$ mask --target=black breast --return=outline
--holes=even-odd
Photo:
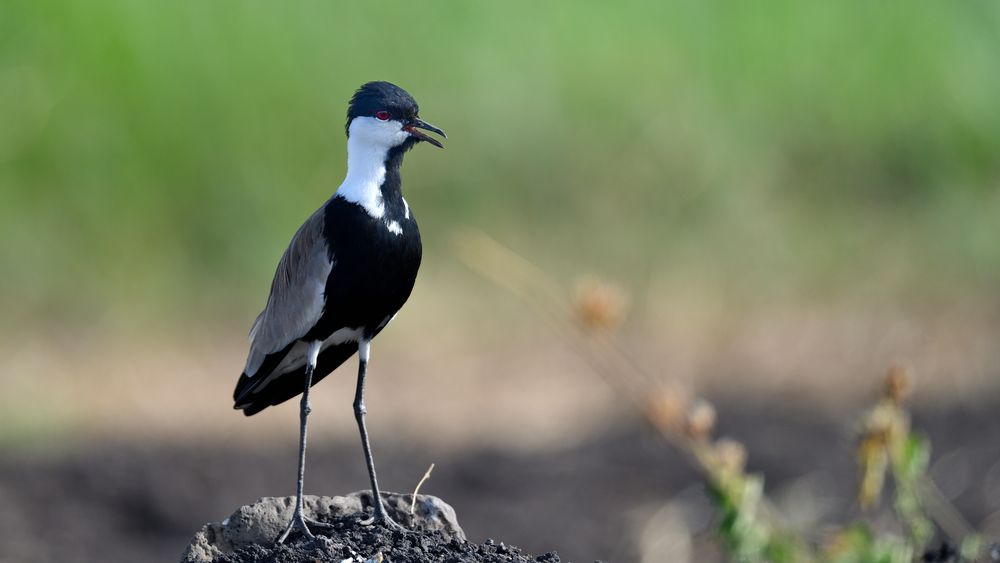
[[[384,326],[385,322],[401,308],[411,293],[421,260],[421,240],[416,222],[400,197],[386,201],[385,215],[377,218],[370,215],[363,207],[339,197],[333,197],[326,206],[324,233],[334,263],[325,288],[326,304],[322,318],[306,338],[324,339],[338,329],[363,327],[366,338],[371,338]],[[393,232],[388,226],[395,223],[399,230]]]

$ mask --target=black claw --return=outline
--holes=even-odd
[[[358,525],[363,526],[367,526],[380,525],[390,530],[395,530],[403,532],[410,532],[412,531],[400,524],[383,512],[382,513],[376,512],[373,516],[358,521]]]
[[[310,524],[318,528],[328,527],[329,525],[313,521],[305,518],[300,514],[295,514],[281,535],[275,541],[276,544],[282,544],[286,541],[293,531],[298,530],[302,536],[310,540],[315,539],[315,536],[309,528]]]

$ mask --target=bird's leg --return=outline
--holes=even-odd
[[[361,525],[381,524],[387,527],[402,529],[387,513],[382,502],[380,491],[378,487],[376,472],[365,422],[366,408],[364,400],[364,393],[365,379],[370,349],[370,340],[361,340],[359,344],[359,370],[355,397],[353,406],[356,420],[358,425],[363,448],[372,488],[372,499],[374,511],[372,518],[361,521]]]
[[[309,395],[312,382],[312,378],[319,352],[320,342],[311,343],[305,371],[305,384],[300,403],[300,433],[298,467],[298,471],[295,506],[292,518],[283,532],[275,542],[279,544],[284,543],[292,530],[298,528],[306,538],[313,539],[315,535],[309,530],[303,512],[303,491],[307,430],[307,418],[311,411],[309,400]]]

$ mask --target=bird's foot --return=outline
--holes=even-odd
[[[364,526],[380,525],[390,530],[410,533],[412,531],[401,525],[395,521],[383,510],[376,510],[372,517],[360,520],[357,525]]]
[[[308,518],[304,518],[305,522],[310,529],[316,533],[325,532],[333,531],[336,527],[332,524],[322,522]]]
[[[299,530],[304,537],[310,540],[315,539],[314,532],[309,529],[328,531],[333,529],[332,525],[305,518],[301,512],[296,511],[292,518],[283,532],[276,541],[277,544],[283,544],[294,530]]]

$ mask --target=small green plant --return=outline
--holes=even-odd
[[[888,477],[893,481],[892,505],[906,532],[905,537],[877,535],[863,522],[848,523],[824,545],[812,545],[798,534],[775,525],[768,513],[773,511],[764,494],[764,477],[744,472],[746,453],[739,443],[728,439],[712,440],[709,417],[705,415],[707,403],[700,401],[690,408],[684,425],[687,444],[706,480],[712,500],[718,512],[717,531],[723,545],[735,561],[792,563],[805,562],[846,563],[908,563],[927,550],[936,530],[933,511],[929,510],[928,491],[934,490],[926,473],[930,457],[929,442],[911,431],[908,414],[903,407],[903,401],[910,379],[902,369],[893,367],[888,374],[883,395],[877,405],[866,415],[858,449],[860,471],[858,502],[864,508],[874,508],[881,497]],[[982,542],[977,535],[965,532],[953,538],[959,545],[958,560],[975,561],[981,554]],[[664,417],[666,411],[661,408],[648,411],[647,415],[661,431],[675,433],[676,425]]]

